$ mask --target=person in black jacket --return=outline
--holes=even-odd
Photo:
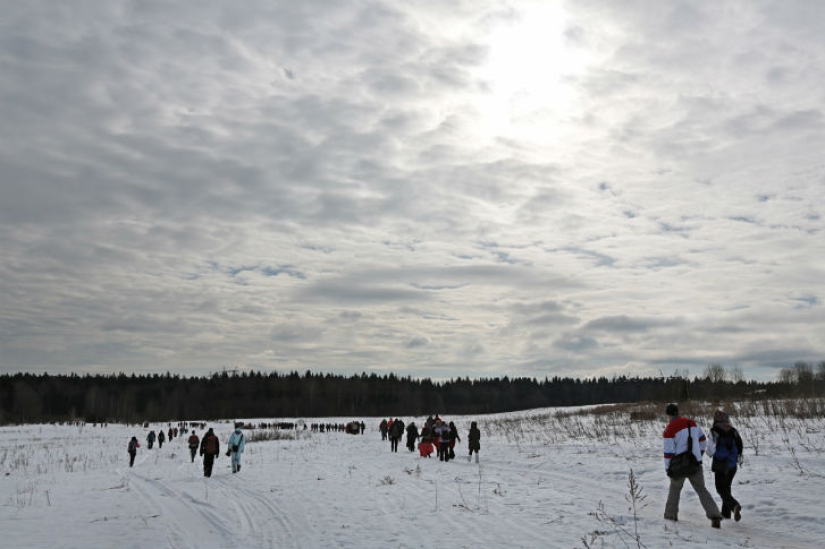
[[[391,425],[389,429],[389,434],[391,445],[391,452],[397,452],[399,442],[405,431],[405,427],[404,423],[400,418],[396,418]]]
[[[128,466],[133,467],[134,462],[137,450],[140,446],[136,437],[133,436],[128,444],[127,451],[130,456],[130,462]]]
[[[468,434],[469,450],[468,461],[470,461],[473,454],[475,451],[475,460],[477,464],[479,462],[480,440],[481,435],[480,431],[477,426],[477,422],[473,421],[471,424],[470,430]]]
[[[739,502],[732,494],[732,483],[738,467],[742,462],[743,443],[740,434],[731,424],[728,414],[721,410],[717,410],[714,415],[714,422],[710,431],[712,437],[708,440],[707,453],[712,459],[712,469],[715,479],[715,489],[722,499],[721,513],[724,518],[730,519],[732,514],[736,522],[741,521],[741,506]]]
[[[406,445],[410,452],[414,451],[416,446],[415,442],[419,437],[418,427],[412,421],[406,430],[407,434],[407,438]]]
[[[209,429],[202,439],[200,449],[200,455],[204,457],[203,464],[205,477],[211,477],[214,461],[216,457],[220,454],[220,449],[218,437],[214,433],[212,428]]]

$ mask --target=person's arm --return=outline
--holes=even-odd
[[[716,445],[716,435],[711,429],[711,436],[707,439],[706,454],[711,458],[715,455]]]

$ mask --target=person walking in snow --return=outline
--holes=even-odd
[[[436,425],[433,431],[437,441],[437,446],[438,456],[440,461],[449,461],[450,428],[444,421],[440,419],[436,421]]]
[[[204,477],[211,477],[214,461],[218,456],[220,452],[219,441],[212,428],[209,428],[207,432],[202,439],[200,449],[200,455],[203,457]]]
[[[388,423],[386,419],[382,419],[382,420],[379,426],[379,430],[381,434],[382,440],[387,440],[388,432]]]
[[[241,454],[244,452],[245,440],[240,424],[236,424],[236,428],[230,437],[227,444],[228,445],[227,456],[231,456],[232,473],[236,473],[240,471],[241,467]]]
[[[721,410],[717,410],[714,415],[714,421],[710,431],[712,437],[708,440],[707,453],[712,459],[711,469],[714,474],[716,490],[722,500],[721,514],[724,518],[730,519],[732,514],[735,521],[741,521],[741,506],[737,499],[732,495],[732,483],[738,467],[742,462],[743,443],[740,434],[731,424],[728,414]]]
[[[411,422],[409,426],[406,429],[407,436],[406,445],[410,452],[414,451],[416,446],[415,441],[419,438],[419,434],[418,429],[414,422]]]
[[[140,447],[137,439],[134,435],[128,444],[127,451],[130,457],[130,462],[128,466],[133,467],[134,462],[137,450]]]
[[[160,430],[157,437],[159,448],[162,448],[162,446],[165,440],[165,435],[163,430]]]
[[[479,462],[480,440],[481,433],[477,426],[477,422],[472,420],[470,430],[468,434],[469,450],[468,461],[470,461],[474,452],[475,452],[475,460],[477,464]]]
[[[698,496],[707,516],[711,521],[712,528],[720,528],[722,516],[713,498],[705,486],[701,460],[707,444],[707,440],[704,431],[691,419],[680,416],[677,404],[669,404],[666,408],[666,414],[669,418],[669,422],[663,433],[664,463],[664,468],[670,479],[670,485],[665,507],[664,518],[667,520],[678,521],[678,515],[680,495],[685,479],[689,480]],[[680,454],[688,452],[690,448],[695,464],[685,476],[679,475],[670,469],[673,459]]]
[[[148,449],[152,449],[156,437],[154,429],[152,430],[148,433],[147,438],[147,443]]]
[[[193,463],[200,444],[200,440],[195,431],[194,430],[188,438],[188,446],[190,450],[191,457],[191,461]]]
[[[450,432],[449,437],[450,440],[449,445],[449,458],[454,460],[455,456],[454,448],[457,440],[459,443],[461,440],[456,426],[452,420],[449,423]]]
[[[391,445],[391,452],[397,452],[400,440],[404,433],[404,422],[397,418],[388,423],[389,425],[389,434]]]

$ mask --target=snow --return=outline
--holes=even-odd
[[[0,427],[0,547],[164,548],[271,547],[323,548],[642,547],[781,547],[796,548],[819,547],[825,535],[821,498],[825,485],[825,422],[820,419],[798,420],[768,416],[733,419],[745,439],[746,459],[735,480],[733,493],[743,504],[742,522],[724,521],[720,530],[713,530],[688,482],[682,493],[679,523],[662,519],[668,481],[663,471],[661,441],[664,419],[630,422],[626,413],[595,415],[545,409],[517,413],[443,418],[455,421],[462,439],[456,449],[457,458],[447,463],[408,452],[403,440],[396,454],[378,434],[379,418],[277,419],[283,421],[346,423],[352,419],[365,420],[367,433],[287,431],[291,439],[252,441],[249,429],[241,473],[233,474],[222,451],[211,478],[203,477],[201,457],[190,463],[185,435],[149,450],[144,442],[149,428],[121,425],[30,425]],[[480,463],[467,462],[466,434],[473,419],[482,431]],[[219,436],[224,451],[233,421],[207,422]],[[134,468],[128,467],[127,443],[134,434],[141,442]],[[634,517],[629,487],[630,471],[641,490]],[[705,483],[719,502],[706,458]],[[151,424],[151,430],[169,429],[167,424]],[[421,426],[424,418],[401,418]]]

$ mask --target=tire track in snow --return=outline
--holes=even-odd
[[[298,526],[295,524],[298,517],[294,511],[276,503],[274,491],[262,492],[264,488],[254,489],[247,487],[245,482],[242,478],[234,477],[231,482],[226,479],[227,492],[232,494],[231,503],[238,517],[241,530],[240,534],[247,540],[250,547],[299,547],[304,540],[303,535],[308,527],[306,524]]]
[[[161,480],[134,474],[131,485],[142,501],[157,513],[167,529],[166,535],[171,547],[178,548],[217,546],[224,547],[235,547],[237,542],[237,536],[222,517],[220,512],[210,503],[199,500],[186,491],[177,492],[169,487]]]

